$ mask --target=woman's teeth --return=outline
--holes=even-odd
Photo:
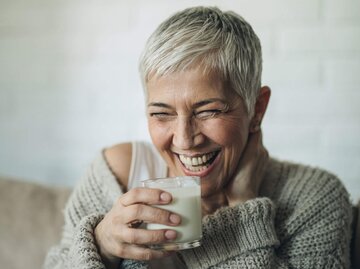
[[[179,158],[186,168],[194,172],[197,172],[206,169],[210,163],[210,160],[215,156],[216,152],[213,152],[199,156],[193,157],[188,157],[184,155],[179,155]]]

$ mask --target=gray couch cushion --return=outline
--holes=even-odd
[[[63,209],[70,193],[70,189],[60,188],[48,187],[37,184],[22,182],[10,179],[0,178],[0,254],[1,268],[13,269],[22,268],[41,268],[45,256],[50,246],[54,245],[59,241],[61,234],[61,228],[63,224]]]

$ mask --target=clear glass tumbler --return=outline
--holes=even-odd
[[[146,228],[150,230],[165,229],[171,229],[177,231],[177,239],[171,242],[149,246],[152,248],[160,250],[179,250],[197,247],[201,245],[202,229],[201,197],[200,178],[193,176],[183,176],[181,177],[173,177],[153,179],[142,181],[142,187],[161,189],[171,193],[173,198],[171,203],[166,205],[156,205],[156,207],[165,209],[181,216],[181,224],[175,227],[154,223],[147,223]]]

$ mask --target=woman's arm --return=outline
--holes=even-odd
[[[100,222],[113,203],[112,199],[116,196],[122,193],[120,186],[114,181],[112,185],[112,190],[109,189],[109,184],[106,184],[106,181],[111,182],[112,176],[106,168],[103,159],[99,156],[89,168],[79,183],[75,188],[67,203],[64,213],[65,221],[62,238],[60,244],[51,249],[46,258],[44,267],[45,269],[56,268],[83,268],[88,267],[101,268],[105,268],[97,249],[93,232],[98,223]]]
[[[47,255],[44,268],[79,268],[93,266],[100,268],[110,267],[106,260],[103,265],[104,258],[99,250],[97,240],[95,234],[95,229],[113,205],[114,201],[126,191],[126,187],[131,159],[131,143],[126,143],[113,146],[103,151],[103,155],[99,155],[87,170],[80,182],[78,183],[68,201],[64,213],[65,223],[60,244],[52,248]],[[86,253],[85,257],[82,253]]]

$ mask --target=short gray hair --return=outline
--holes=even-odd
[[[215,7],[192,7],[176,13],[160,24],[153,34],[149,38],[140,59],[139,70],[145,92],[147,96],[146,83],[154,76],[160,76],[200,66],[207,72],[217,72],[225,82],[242,97],[250,116],[254,113],[254,107],[261,85],[262,62],[261,47],[259,39],[249,24],[240,16],[232,11],[224,12]]]

